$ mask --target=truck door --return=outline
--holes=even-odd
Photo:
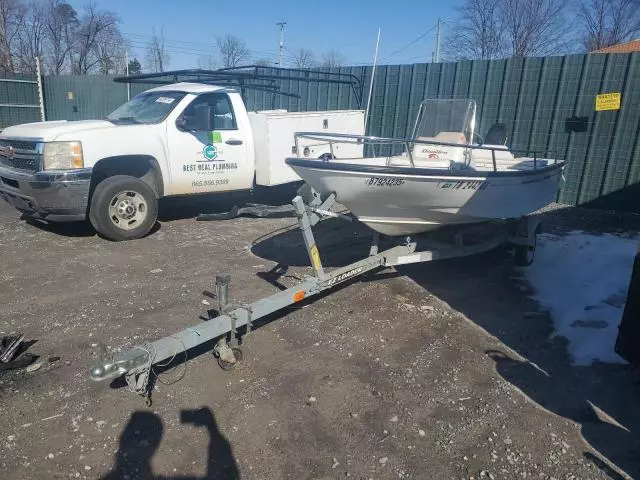
[[[201,94],[192,101],[179,116],[175,125],[168,124],[168,149],[171,177],[170,194],[182,194],[216,192],[246,189],[252,188],[254,164],[249,161],[246,133],[239,129],[230,98],[226,93],[217,92]],[[190,130],[181,126],[186,118],[196,115],[196,110],[203,107],[209,107],[211,130]]]

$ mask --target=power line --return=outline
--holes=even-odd
[[[182,40],[163,38],[166,52],[179,55],[186,55],[200,57],[206,55],[212,55],[220,50],[217,45],[199,42],[191,42]],[[152,35],[138,33],[119,31],[123,38],[135,49],[145,49],[152,46]],[[258,50],[249,50],[250,59],[259,60],[265,57],[275,58],[280,59],[280,53],[276,53],[272,51]],[[24,22],[8,22],[9,24],[17,26],[29,26],[34,27],[35,25],[31,23],[23,21]],[[286,52],[294,61],[296,57],[290,50],[283,45],[283,52]],[[369,63],[353,63],[352,66],[365,65],[369,65]],[[281,23],[287,24],[284,22],[278,22],[277,25]],[[421,37],[414,41],[418,41]]]
[[[292,52],[286,47],[284,47],[285,52],[290,56],[293,63],[295,67],[298,67],[298,59],[297,55]]]
[[[165,43],[181,44],[194,46],[199,47],[204,47],[216,49],[220,49],[217,45],[198,42],[189,42],[181,40],[177,40],[166,38],[164,38]],[[144,39],[149,38],[150,35],[145,34],[125,32],[121,32],[123,36],[140,37]]]
[[[208,55],[215,56],[215,52],[197,49],[192,49],[176,46],[169,44],[165,49],[166,52],[171,54],[192,56],[199,57],[203,57]],[[132,39],[126,39],[131,46],[136,49],[146,49],[152,46],[154,44],[142,40]],[[249,50],[249,58],[255,60],[261,59],[261,57],[268,57],[277,58],[278,54],[271,52],[267,52],[253,51]]]
[[[165,45],[179,53],[183,52],[190,53],[211,54],[215,52],[215,54],[217,49],[206,49],[190,47],[186,47],[166,42],[165,41]],[[135,44],[139,47],[147,47],[153,44],[152,42],[141,39],[130,38],[124,37],[129,43]],[[265,51],[257,50],[248,50],[251,54],[269,56],[276,57],[279,55],[277,53]]]
[[[165,44],[172,46],[172,48],[186,49],[189,51],[203,51],[203,53],[211,53],[211,50],[219,51],[219,47],[217,45],[198,42],[190,42],[165,38]],[[124,37],[137,37],[142,41],[147,41],[152,36],[144,34],[121,32]],[[278,54],[271,51],[257,50],[249,50],[253,53],[269,56],[278,56]],[[184,44],[182,45],[176,45],[178,44]]]
[[[408,43],[399,49],[381,59],[380,62],[383,62],[396,55],[419,41],[434,30],[436,29],[437,25],[434,25],[426,31],[413,40]]]

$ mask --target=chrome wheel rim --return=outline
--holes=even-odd
[[[114,195],[109,203],[109,216],[112,223],[117,227],[124,230],[131,230],[141,225],[147,217],[148,213],[148,208],[147,203],[143,196],[134,191],[126,190],[118,193]]]

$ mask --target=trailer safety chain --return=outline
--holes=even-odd
[[[148,407],[150,407],[152,402],[151,399],[151,394],[148,390],[149,382],[149,378],[155,354],[150,344],[146,344],[143,346],[134,346],[134,348],[144,351],[146,354],[146,362],[141,368],[139,373],[132,372],[124,376],[129,390],[129,391],[145,397],[145,402]]]
[[[170,381],[163,381],[160,376],[153,367],[156,354],[155,350],[148,344],[133,347],[146,352],[147,361],[140,369],[139,373],[132,373],[124,376],[129,390],[129,391],[145,397],[145,402],[148,408],[152,405],[150,382],[152,374],[162,385],[171,385],[176,383],[185,377],[187,370],[187,363],[188,357],[187,350],[183,342],[179,339],[172,335],[168,337],[179,343],[171,357],[165,363],[155,363],[156,366],[161,368],[169,366],[175,359],[180,349],[184,356],[183,362],[184,366],[182,371],[177,377]]]
[[[247,320],[245,336],[252,332],[253,322],[252,318],[253,312],[253,308],[249,305],[248,305],[244,308],[247,312]]]
[[[237,326],[236,324],[237,320],[235,316],[235,315],[224,312],[230,317],[231,321],[231,329],[232,339],[238,338],[237,337]]]

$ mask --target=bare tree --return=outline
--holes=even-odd
[[[344,62],[344,58],[342,54],[336,50],[333,49],[328,52],[324,54],[322,59],[321,66],[328,68],[332,68],[341,66]]]
[[[46,30],[45,17],[46,11],[43,4],[34,2],[26,5],[23,25],[17,35],[14,49],[12,55],[14,58],[14,69],[19,72],[29,74],[36,74],[36,68],[35,57],[43,57],[46,41]]]
[[[244,42],[240,39],[229,34],[217,39],[217,44],[220,51],[221,60],[224,67],[237,67],[240,63],[249,59],[250,53]]]
[[[25,5],[19,0],[0,0],[0,70],[5,71],[14,72],[14,67],[12,53],[14,52],[19,33],[24,26],[26,11]]]
[[[46,27],[47,47],[47,62],[49,71],[54,74],[59,74],[64,71],[67,60],[71,63],[71,55],[75,33],[79,23],[77,16],[77,12],[67,3],[63,0],[49,0],[46,10],[44,22]]]
[[[451,60],[474,59],[490,59],[500,57],[504,52],[504,40],[501,32],[499,10],[502,0],[469,0],[458,9],[459,20],[453,29],[453,33],[447,38],[444,48],[445,57]]]
[[[274,61],[273,63],[271,60],[265,58],[261,58],[255,61],[255,65],[266,67],[273,66]]]
[[[636,0],[582,0],[578,5],[578,13],[583,45],[587,52],[597,50],[630,40],[640,32],[640,2]]]
[[[459,10],[459,21],[445,47],[445,55],[452,59],[488,59],[506,56],[522,57],[533,56],[543,56],[566,51],[570,32],[572,26],[566,14],[567,0],[467,0]]]
[[[96,37],[95,46],[95,54],[98,61],[99,71],[101,74],[120,73],[124,73],[126,69],[127,43],[124,39],[119,29],[117,24],[113,24],[99,32]]]
[[[80,74],[87,74],[95,67],[100,64],[100,56],[97,50],[97,44],[104,31],[112,28],[117,25],[119,21],[116,15],[110,12],[104,11],[99,11],[93,3],[85,8],[85,13],[80,24],[75,33],[75,39],[72,51],[72,65],[73,73]]]
[[[211,54],[206,54],[208,55],[201,55],[198,59],[198,68],[206,70],[213,70],[217,68],[215,57]]]
[[[293,56],[293,61],[296,67],[301,69],[314,67],[316,63],[315,58],[313,52],[309,50],[304,48],[300,48]]]
[[[155,26],[152,31],[152,37],[149,45],[147,48],[147,61],[150,71],[157,72],[163,72],[168,65],[169,61],[169,55],[166,50],[165,46],[164,29],[163,27],[161,28],[160,35],[156,35]]]
[[[517,57],[542,56],[557,53],[565,46],[565,42],[570,26],[564,13],[567,2],[563,0],[502,0],[500,15],[502,19],[502,30],[505,37],[509,55]]]

